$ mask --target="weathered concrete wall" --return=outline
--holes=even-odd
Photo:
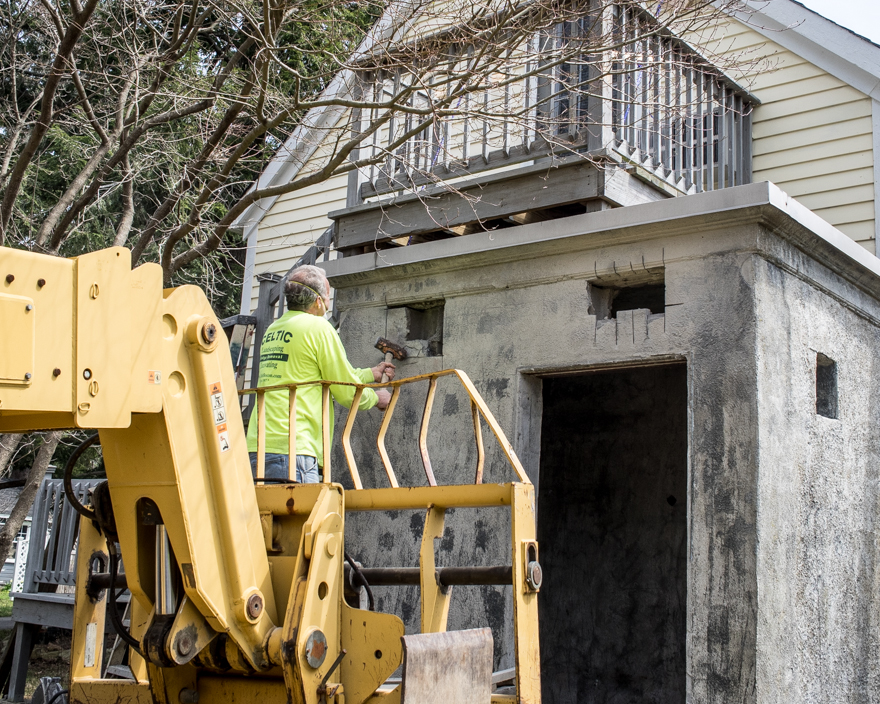
[[[688,359],[692,403],[691,480],[700,500],[690,504],[691,530],[688,587],[691,602],[688,612],[689,691],[696,701],[743,701],[754,695],[755,532],[754,527],[755,414],[754,322],[751,256],[707,250],[691,260],[695,243],[686,238],[661,244],[634,245],[447,272],[420,272],[398,281],[337,289],[341,308],[349,310],[341,331],[347,348],[358,358],[385,330],[386,307],[372,301],[412,302],[445,297],[443,358],[415,358],[401,365],[401,372],[411,376],[451,366],[467,371],[514,442],[534,481],[539,484],[540,373],[624,361],[676,358]],[[590,313],[589,280],[614,261],[631,272],[636,263],[649,262],[653,278],[666,255],[667,314],[649,318],[646,312],[621,313],[617,320],[598,322]],[[393,515],[354,519],[347,532],[359,558],[369,564],[416,565],[422,517]],[[437,478],[450,483],[472,481],[473,452],[468,407],[459,393],[438,399],[438,420],[452,424],[433,445]],[[450,564],[498,564],[506,551],[506,524],[458,512],[450,520],[443,546]],[[473,589],[454,598],[450,627],[489,624],[510,643],[511,605],[502,588]],[[402,482],[425,483],[417,462],[416,437],[423,398],[413,395],[400,410],[407,425],[388,441]],[[418,628],[417,593],[401,589],[382,606],[401,612],[411,628]],[[368,448],[377,431],[378,417],[373,416],[359,437],[358,457],[376,457]],[[360,464],[367,486],[385,485],[376,459]],[[497,454],[487,468],[487,481],[512,480]],[[748,232],[727,231],[724,239],[750,238]],[[513,665],[508,656],[499,658],[498,666]],[[617,281],[613,274],[603,284]]]
[[[428,245],[390,261],[359,256],[329,265],[345,317],[341,336],[356,363],[376,363],[372,345],[378,335],[402,335],[399,306],[445,300],[442,357],[414,357],[399,366],[407,377],[456,366],[468,372],[509,435],[535,484],[539,484],[543,376],[619,364],[685,360],[688,378],[688,496],[686,696],[692,702],[874,701],[876,604],[868,595],[877,590],[868,548],[876,542],[870,466],[877,466],[877,446],[871,443],[867,383],[849,413],[865,422],[865,428],[837,434],[821,419],[803,414],[806,389],[790,386],[789,377],[806,374],[810,331],[820,319],[827,339],[865,357],[841,372],[841,397],[857,384],[856,375],[869,369],[877,319],[848,313],[855,325],[831,313],[842,305],[807,280],[824,276],[854,305],[875,309],[880,279],[865,255],[850,253],[815,220],[771,191],[767,200],[758,185],[666,203],[623,209]],[[402,512],[379,516],[354,516],[347,526],[347,539],[358,559],[372,565],[416,565],[423,516]],[[444,429],[429,444],[439,482],[471,482],[474,457],[468,405],[463,395],[441,389],[434,413]],[[443,564],[501,564],[507,552],[504,518],[459,511],[448,520]],[[454,594],[449,627],[490,625],[503,635],[496,643],[496,666],[509,666],[511,607],[503,588],[469,588]],[[615,320],[601,321],[591,314],[591,288],[658,282],[666,281],[665,314],[621,311]],[[403,423],[388,440],[401,483],[425,484],[418,462],[417,427],[424,396],[411,394],[399,408]],[[359,422],[355,446],[365,486],[388,486],[372,448],[380,417],[366,414]],[[404,616],[410,630],[419,627],[416,590],[383,590],[379,604]],[[782,287],[770,272],[782,255],[792,258],[803,279]],[[839,274],[829,273],[786,243],[814,246]],[[487,482],[513,479],[496,453],[487,467]],[[821,316],[801,301],[813,298],[828,311]],[[554,656],[553,643],[542,643],[544,661]],[[873,294],[842,283],[841,272]],[[802,698],[789,696],[794,681],[804,688]],[[797,474],[800,487],[774,478]],[[634,695],[614,701],[645,701]]]
[[[880,700],[880,674],[877,663],[880,590],[877,556],[880,509],[877,502],[880,411],[876,402],[877,393],[880,308],[874,300],[782,243],[775,242],[777,261],[758,260],[756,289],[759,310],[758,337],[759,438],[758,585],[757,641],[758,653],[757,687],[763,702],[875,702]],[[836,420],[818,415],[816,407],[816,353],[830,357],[837,363],[839,411]]]

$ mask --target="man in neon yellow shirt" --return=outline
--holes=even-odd
[[[268,328],[263,338],[260,357],[260,387],[319,380],[364,383],[379,382],[384,372],[389,379],[394,378],[394,365],[383,362],[372,368],[354,369],[350,363],[336,331],[323,317],[329,307],[329,283],[322,269],[312,266],[302,266],[294,270],[284,287],[288,311]],[[322,392],[320,384],[298,387],[296,399],[296,481],[310,483],[319,482],[319,468],[324,465],[321,425]],[[289,479],[289,440],[288,394],[285,389],[266,393],[265,401],[266,423],[266,454],[265,477],[277,479]],[[359,409],[386,408],[390,400],[390,392],[385,389],[365,389],[360,399]],[[256,475],[258,418],[256,408],[250,419],[247,437],[252,469]],[[335,385],[330,387],[333,399],[347,408],[351,408],[355,387]],[[333,408],[331,403],[330,414],[330,433],[333,427]]]

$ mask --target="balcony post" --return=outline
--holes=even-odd
[[[752,132],[752,117],[751,106],[747,106],[743,103],[743,112],[741,121],[742,139],[742,147],[741,151],[742,159],[742,172],[741,183],[747,184],[752,182],[752,140],[751,136]]]
[[[589,128],[588,147],[589,151],[596,151],[614,146],[613,115],[613,95],[612,58],[606,50],[599,60],[590,66],[590,96],[588,100]],[[591,0],[593,12],[599,18],[594,24],[598,42],[602,42],[604,38],[612,37],[614,27],[614,19],[611,6],[603,3],[599,0]]]
[[[361,174],[356,168],[349,172],[348,179],[346,197],[346,207],[352,207],[361,203],[362,199],[360,193]],[[356,139],[363,131],[362,116],[362,112],[360,108],[354,108],[352,111],[351,124],[351,133],[352,139]],[[364,93],[364,88],[362,79],[358,77],[355,84],[352,88],[353,93],[352,98],[355,101],[360,101]],[[356,162],[360,158],[361,148],[359,147],[352,150],[349,158],[352,163]]]

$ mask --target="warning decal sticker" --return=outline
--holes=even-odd
[[[155,370],[149,370],[148,373],[148,384],[153,385],[161,385],[161,371]]]
[[[226,411],[220,381],[210,384],[211,406],[221,452],[225,452],[230,449],[230,445],[228,431],[226,421]]]

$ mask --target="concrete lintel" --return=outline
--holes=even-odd
[[[345,258],[322,264],[334,286],[341,287],[410,276],[414,267],[430,266],[431,270],[459,270],[530,257],[546,256],[558,253],[561,246],[575,250],[589,248],[598,239],[612,235],[620,243],[648,240],[699,231],[716,231],[734,224],[760,223],[853,283],[880,295],[880,260],[769,181],[710,192],[525,225],[500,231],[474,233],[456,238]]]

